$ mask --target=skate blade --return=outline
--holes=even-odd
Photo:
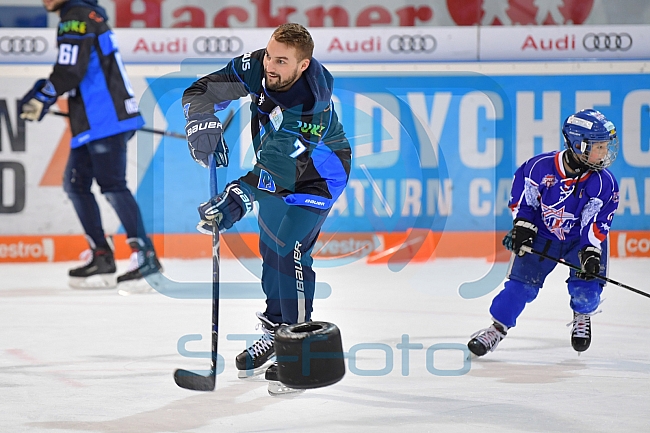
[[[127,296],[139,294],[157,293],[157,288],[161,286],[163,278],[161,274],[157,274],[156,275],[152,275],[140,279],[121,282],[118,285],[118,294],[122,296]]]
[[[141,279],[142,280],[137,280],[119,283],[118,294],[122,296],[128,296],[132,295],[152,293],[157,291],[149,285],[146,281]]]
[[[305,392],[305,390],[301,389],[291,388],[285,385],[278,381],[269,381],[268,386],[268,391],[269,395],[276,397],[294,397]]]
[[[85,290],[100,289],[112,289],[117,286],[116,279],[114,274],[99,274],[86,277],[69,277],[69,286],[73,289]]]

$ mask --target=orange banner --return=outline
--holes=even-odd
[[[423,262],[437,258],[484,258],[489,261],[508,261],[511,254],[500,245],[504,232],[435,232],[415,229],[406,232],[392,233],[322,233],[314,249],[314,257],[321,260],[364,258],[368,263],[405,262]],[[89,247],[83,235],[57,235],[27,236],[16,235],[12,236],[0,236],[0,263],[15,262],[53,262],[78,260],[80,253]],[[152,237],[159,257],[190,259],[211,257],[211,240],[209,236],[198,234],[157,234]],[[650,231],[630,231],[620,232],[612,231],[610,235],[611,257],[650,257]],[[246,258],[259,257],[258,245],[259,239],[257,234],[222,234],[221,252],[223,258]],[[126,259],[131,254],[124,235],[114,235],[113,239],[116,259]]]

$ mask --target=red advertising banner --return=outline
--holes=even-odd
[[[603,0],[434,0],[416,2],[408,0],[358,0],[354,2],[339,0],[328,1],[312,0],[229,0],[217,2],[207,0],[112,0],[113,5],[106,5],[110,12],[110,6],[114,6],[113,22],[116,27],[180,28],[227,27],[275,27],[286,22],[298,22],[310,27],[426,26],[460,26],[561,25],[572,25],[594,23],[608,23],[607,16],[611,14]]]

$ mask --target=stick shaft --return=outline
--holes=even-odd
[[[185,140],[186,138],[185,134],[183,134],[171,131],[167,131],[151,128],[146,127],[142,127],[138,130],[145,132],[176,138]],[[65,117],[69,117],[69,113],[62,112],[53,110],[48,111],[48,113],[58,116]]]
[[[220,234],[217,221],[213,219],[212,226],[212,265],[213,269],[212,276],[212,322],[211,345],[211,370],[210,374],[216,378],[218,347],[219,300],[220,296]],[[216,161],[213,154],[209,158],[209,170],[210,180],[209,184],[210,190],[210,197],[216,196],[219,192],[218,185]],[[223,123],[223,129],[224,133],[234,117],[234,111],[230,111]]]
[[[581,271],[582,269],[577,266],[560,259],[550,256],[547,254],[533,249],[527,246],[522,246],[521,249],[526,252],[534,254],[544,258],[566,266],[576,271]],[[609,283],[626,289],[646,297],[650,298],[650,294],[617,281],[601,275],[587,273],[587,275],[600,279]]]
[[[212,324],[211,357],[211,373],[216,376],[218,345],[219,302],[220,292],[219,284],[220,276],[220,235],[218,225],[215,219],[212,224],[212,265],[213,269],[212,276]],[[218,191],[218,187],[215,158],[211,155],[209,168],[210,172],[210,191],[211,197],[215,196]]]

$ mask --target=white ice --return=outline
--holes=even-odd
[[[396,273],[385,265],[354,264],[318,269],[318,278],[332,286],[331,296],[316,301],[313,319],[334,322],[341,330],[345,351],[355,350],[355,359],[347,359],[347,375],[336,385],[312,390],[293,398],[269,397],[264,380],[238,380],[233,358],[244,348],[244,341],[231,339],[236,334],[255,334],[255,311],[264,309],[263,299],[221,300],[219,352],[226,362],[214,392],[193,392],[176,387],[172,375],[176,368],[206,370],[210,359],[182,356],[176,346],[183,335],[202,334],[204,339],[186,344],[186,352],[209,352],[210,301],[205,299],[172,299],[158,293],[121,297],[114,290],[84,291],[68,289],[66,283],[68,264],[0,264],[0,432],[288,432],[549,432],[647,432],[650,426],[650,369],[650,299],[611,284],[605,288],[601,314],[594,316],[592,347],[580,356],[570,347],[568,322],[572,319],[564,280],[568,269],[560,266],[551,274],[537,300],[530,304],[495,352],[466,363],[462,349],[473,332],[490,325],[489,304],[499,288],[477,299],[463,299],[458,293],[459,284],[481,278],[490,268],[484,260],[454,259],[411,265]],[[649,292],[649,259],[618,259],[611,262],[610,278]],[[211,261],[163,260],[167,275],[177,280],[210,280]],[[236,261],[222,262],[222,281],[253,281],[257,280]],[[397,345],[405,339],[424,348],[409,350],[408,364]]]

